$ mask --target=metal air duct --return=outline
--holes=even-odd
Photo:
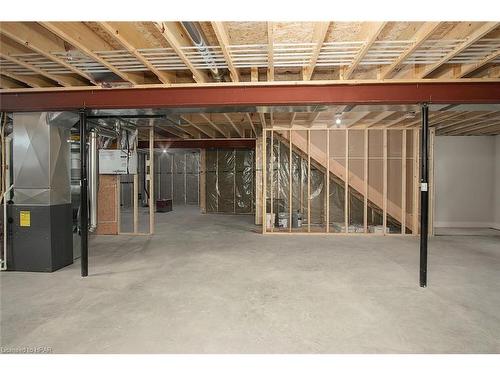
[[[223,81],[223,75],[218,68],[215,58],[209,48],[206,42],[202,32],[198,27],[195,22],[187,22],[183,21],[181,24],[190,38],[205,62],[209,67],[211,73],[214,79],[219,82]]]

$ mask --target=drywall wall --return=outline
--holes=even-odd
[[[495,206],[498,206],[498,202],[494,203],[496,197],[494,192],[498,189],[498,164],[496,160],[500,152],[497,149],[498,137],[486,136],[437,136],[435,142],[435,227],[490,227],[494,226],[496,211]]]
[[[495,167],[494,176],[494,189],[493,193],[494,205],[494,211],[493,215],[494,219],[493,227],[500,230],[500,135],[498,135],[494,137],[495,139],[495,154],[494,169]]]

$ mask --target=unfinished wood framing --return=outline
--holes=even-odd
[[[402,130],[402,151],[401,149],[402,154],[401,158],[402,162],[401,185],[402,183],[401,191],[401,195],[402,199],[401,204],[401,234],[406,234],[406,222],[407,212],[406,207],[407,209],[406,202],[406,182],[407,178],[406,174],[407,154],[407,130]]]
[[[316,129],[306,129],[303,133],[293,130],[278,130],[266,129],[266,133],[272,148],[266,155],[267,160],[263,160],[263,170],[269,170],[269,191],[265,188],[267,181],[263,181],[263,206],[269,201],[271,209],[271,217],[276,218],[269,228],[263,222],[263,233],[325,233],[351,235],[367,234],[382,235],[418,235],[418,158],[419,152],[417,130],[393,129],[363,129],[335,128],[330,130]],[[297,227],[293,225],[294,205],[294,193],[302,195],[307,188],[307,202],[297,201],[301,213],[307,217],[307,226]],[[295,185],[293,177],[293,161],[296,153],[303,164],[307,163],[307,178],[300,176],[300,186]],[[339,181],[343,189],[343,211],[340,224],[338,206],[338,195],[332,196],[332,183],[337,184],[333,194],[338,194]],[[274,222],[279,223],[277,216],[288,205],[288,227],[275,227]],[[407,202],[407,179],[413,182],[412,213]],[[279,155],[281,149],[281,145],[286,145],[288,162]],[[408,142],[408,132],[413,132],[413,144]],[[370,152],[370,142],[379,145]],[[411,161],[414,167],[408,170],[407,165]],[[339,150],[340,144],[345,146],[340,155]],[[411,155],[408,147],[414,148]],[[277,201],[279,208],[274,207]],[[391,142],[389,147],[389,132]]]
[[[262,187],[262,233],[264,234],[266,233],[267,221],[266,217],[267,215],[266,210],[267,212],[267,154],[266,156],[267,148],[267,130],[264,128],[262,131],[262,180],[255,180],[257,181],[261,181]]]
[[[469,79],[500,81],[498,74],[500,33],[498,22],[397,22],[350,22],[334,21],[312,22],[227,22],[215,21],[203,22],[202,52],[188,30],[196,30],[201,24],[194,22],[186,29],[187,22],[157,21],[125,22],[0,22],[2,50],[15,45],[22,53],[5,53],[16,70],[28,68],[29,72],[19,74],[9,69],[1,69],[33,82],[34,78],[48,77],[47,86],[36,84],[28,88],[7,84],[4,90],[30,90],[42,87],[54,89],[61,85],[71,88],[85,88],[131,86],[179,86],[187,84],[206,85],[254,84],[264,80],[266,84],[295,83],[318,81],[329,83],[355,83],[360,81],[379,82],[406,80],[413,82],[440,81],[465,81]],[[102,79],[95,79],[94,70],[115,76]],[[31,58],[44,62],[41,66],[29,62]],[[45,62],[58,66],[56,70],[46,68]],[[357,30],[345,34],[344,30]]]
[[[364,166],[363,170],[364,182],[364,186],[363,209],[363,221],[364,233],[368,233],[368,190],[369,192],[368,185],[368,171],[369,153],[368,155],[369,150],[368,146],[369,138],[369,130],[365,128],[364,132]]]
[[[206,209],[206,149],[200,149],[199,170],[199,199],[200,209],[201,213],[205,214],[207,212]],[[173,177],[172,182],[173,184]]]
[[[388,162],[387,155],[388,151],[387,138],[387,129],[382,130],[383,134],[383,225],[383,233],[387,235],[387,198],[388,200],[387,193],[387,187],[388,183],[387,179],[388,175]]]
[[[154,120],[152,119],[150,120],[149,139],[149,233],[150,235],[154,234],[155,222],[155,208],[154,181],[155,177],[154,168]]]
[[[432,128],[429,131],[429,193],[429,226],[428,231],[429,235],[434,236],[434,222],[435,212],[434,196],[435,192],[434,181],[434,155],[435,137],[435,133],[436,129]]]
[[[419,168],[419,130],[414,128],[413,133],[413,231],[412,229],[413,234],[419,234],[419,203],[420,191]]]
[[[349,175],[349,130],[345,128],[345,161],[344,184],[344,217],[345,233],[349,233]]]
[[[307,184],[307,193],[308,217],[307,221],[308,225],[308,229],[307,227],[309,234],[311,231],[311,177],[310,179],[311,173],[311,155],[310,151],[311,137],[311,131],[307,129],[307,160],[308,170],[307,177],[308,175]]]

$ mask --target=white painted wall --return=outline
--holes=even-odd
[[[494,220],[494,228],[500,229],[500,135],[495,136],[495,167],[494,165],[495,170],[494,191],[493,190],[494,198],[494,214],[493,212]]]
[[[499,136],[471,136],[467,137],[447,136],[437,136],[435,142],[435,227],[495,227],[500,221],[500,211],[498,193],[500,186],[500,157],[500,145]]]

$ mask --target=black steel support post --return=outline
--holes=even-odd
[[[420,274],[420,287],[427,287],[427,264],[428,242],[428,189],[429,191],[428,182],[429,171],[428,164],[428,144],[429,140],[428,107],[425,103],[421,105],[422,121],[422,125],[420,151],[421,151],[420,192]]]
[[[82,109],[79,113],[80,123],[80,158],[81,162],[80,167],[80,222],[81,244],[81,276],[85,278],[88,274],[88,188],[87,165],[87,128],[86,111]]]

